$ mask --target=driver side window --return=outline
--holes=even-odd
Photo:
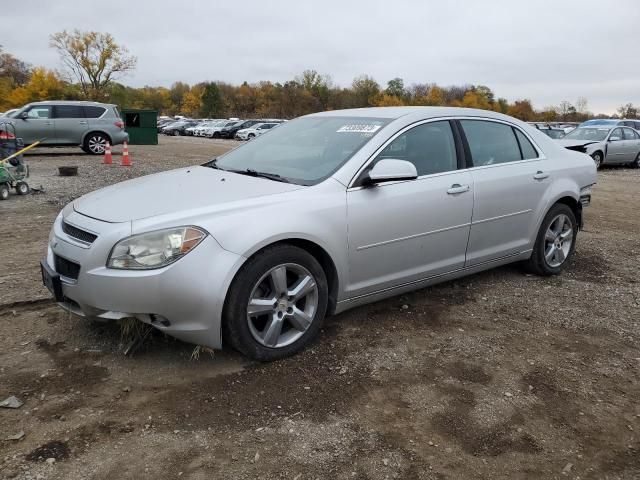
[[[48,106],[35,106],[27,111],[27,118],[34,119],[47,119],[51,117],[50,113],[52,109]]]
[[[413,163],[419,176],[452,171],[457,169],[457,160],[455,142],[449,121],[437,121],[419,125],[403,133],[389,144],[377,157],[376,161],[387,158],[405,160]]]
[[[617,141],[622,139],[622,130],[621,128],[617,128],[613,130],[609,138],[610,141]]]

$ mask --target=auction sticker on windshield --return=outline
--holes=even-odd
[[[382,125],[368,124],[350,124],[348,125],[344,125],[335,132],[339,133],[373,133],[380,129]]]

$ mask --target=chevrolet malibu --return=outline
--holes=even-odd
[[[323,112],[296,119],[203,165],[164,172],[114,185],[81,197],[65,207],[54,222],[45,259],[41,263],[43,281],[62,307],[80,316],[107,321],[131,317],[185,341],[220,349],[225,342],[253,359],[270,360],[286,357],[306,346],[317,334],[325,316],[380,299],[513,262],[521,262],[538,275],[560,274],[571,256],[596,177],[595,163],[585,154],[567,150],[531,126],[507,116],[483,110],[429,107],[390,107]]]

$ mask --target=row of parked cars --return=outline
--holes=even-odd
[[[176,119],[163,118],[158,121],[158,132],[166,135],[177,136],[181,135],[214,138],[221,138],[245,140],[249,140],[258,136],[277,126],[285,121],[280,119],[252,119],[244,120],[236,118],[226,119],[201,119],[197,120],[184,118]]]

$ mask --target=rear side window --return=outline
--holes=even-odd
[[[72,105],[54,105],[55,118],[66,119],[70,119],[85,118],[84,110],[82,106]]]
[[[87,118],[97,118],[101,117],[104,113],[106,109],[104,107],[90,106],[84,106],[84,108],[85,114]]]
[[[518,142],[519,143],[522,155],[522,159],[526,160],[529,159],[534,159],[538,157],[538,153],[537,152],[531,143],[523,133],[519,130],[514,128]]]
[[[438,121],[419,125],[403,133],[390,143],[379,155],[376,160],[387,158],[406,160],[414,164],[419,176],[452,171],[457,169],[457,160],[455,142],[449,121]]]
[[[501,123],[478,120],[460,120],[461,124],[468,142],[474,166],[481,166],[505,163],[522,160],[520,149],[517,139],[511,126]]]
[[[627,140],[636,140],[640,139],[640,137],[637,132],[631,129],[627,128],[625,128],[624,130],[623,128],[624,134],[624,139]]]

